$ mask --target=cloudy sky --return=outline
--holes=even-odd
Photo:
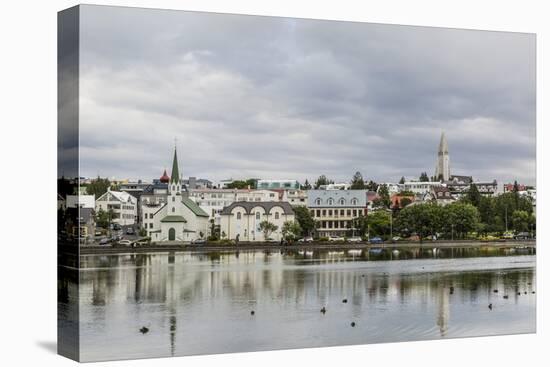
[[[434,175],[439,136],[445,130],[449,145],[452,174],[473,176],[478,180],[518,181],[535,184],[535,35],[527,34],[233,15],[107,7],[84,6],[81,11],[80,112],[81,175],[152,180],[160,176],[164,168],[170,168],[175,138],[183,174],[215,180],[227,178],[289,178],[313,180],[322,173],[337,181],[349,181],[355,171],[360,171],[367,180],[396,181],[402,176],[417,178],[422,170]]]

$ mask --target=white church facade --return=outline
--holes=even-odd
[[[207,235],[209,215],[202,210],[199,206],[185,195],[179,171],[176,149],[174,155],[171,176],[168,185],[167,199],[158,205],[147,205],[142,207],[142,214],[147,220],[147,233],[151,238],[151,242],[164,242],[168,241],[189,242],[197,239],[206,238]]]

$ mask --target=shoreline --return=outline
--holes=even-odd
[[[405,242],[376,244],[360,243],[329,243],[317,242],[305,244],[300,244],[284,245],[269,243],[244,243],[227,245],[215,244],[198,245],[184,244],[151,245],[135,247],[82,246],[79,250],[79,255],[86,255],[107,254],[112,255],[119,254],[157,252],[199,252],[222,251],[258,251],[271,250],[275,251],[288,250],[348,250],[381,249],[398,249],[417,248],[421,249],[440,248],[511,248],[523,247],[536,250],[536,240],[515,240],[511,241],[453,241]],[[63,246],[59,246],[59,254],[64,253]],[[74,250],[69,253],[75,254]]]

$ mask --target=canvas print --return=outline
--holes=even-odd
[[[82,5],[59,12],[58,252],[59,354],[81,361],[177,356],[528,333],[536,332],[536,217],[535,34],[133,8]]]

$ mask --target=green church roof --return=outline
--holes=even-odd
[[[173,215],[169,215],[171,216],[167,216],[160,220],[164,223],[170,222],[168,223],[181,222],[185,223],[187,222],[185,218],[183,216]]]
[[[197,216],[204,217],[209,217],[209,215],[202,209],[192,200],[187,197],[182,197],[182,203],[189,209]]]
[[[174,152],[173,163],[170,181],[170,183],[179,183],[180,177],[178,165],[177,154],[176,148],[175,147]]]

